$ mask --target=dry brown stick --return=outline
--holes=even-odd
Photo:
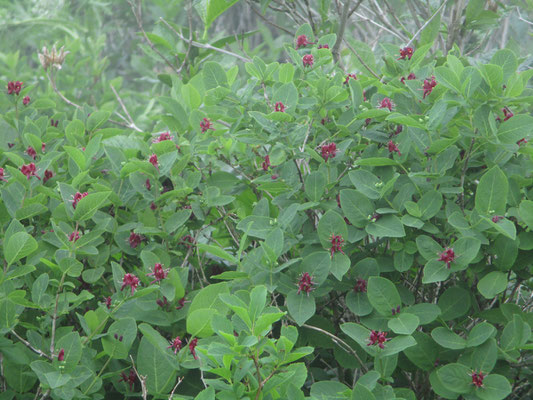
[[[359,0],[351,10],[349,10],[349,12],[348,17],[349,17],[358,9],[361,4],[363,0]]]
[[[54,311],[52,318],[52,322],[51,339],[50,351],[51,357],[54,357],[55,343],[56,324],[59,299],[62,290],[63,284],[67,273],[63,273],[61,280],[59,284],[58,289],[56,295]],[[76,229],[74,230],[77,230],[78,226],[78,224],[76,224]]]
[[[215,47],[209,44],[200,43],[186,38],[172,27],[164,18],[160,17],[160,19],[173,33],[177,35],[180,39],[189,43],[193,46],[196,47],[216,51],[237,58],[244,62],[250,62],[252,61],[248,58],[241,56],[240,55],[224,49]]]
[[[178,73],[181,74],[181,72],[186,64],[190,51],[192,47],[192,17],[191,12],[192,2],[189,2],[189,6],[187,10],[188,23],[189,29],[189,39],[186,52],[182,63],[178,69]]]
[[[346,45],[356,56],[361,63],[372,75],[378,79],[380,79],[379,75],[371,69],[357,52],[349,43],[346,39],[344,41]]]
[[[174,387],[171,392],[168,400],[172,400],[172,398],[174,394],[175,391],[179,385],[180,385],[184,378],[179,376],[178,381]]]
[[[142,130],[136,126],[124,103],[118,93],[115,89],[111,83],[110,85],[111,89],[113,92],[117,100],[122,108],[128,119],[128,121],[125,121],[130,123],[130,128],[131,128],[139,132],[142,132]]]
[[[303,324],[302,326],[322,333],[330,337],[332,340],[346,351],[351,353],[357,360],[360,364],[362,369],[365,373],[368,372],[368,368],[364,364],[359,356],[356,351],[351,348],[347,343],[335,335],[327,331],[317,327],[311,325]]]
[[[268,19],[257,10],[255,8],[251,3],[249,0],[245,0],[255,14],[260,17],[263,21],[272,26],[273,26],[278,29],[283,31],[291,36],[294,36],[295,34],[289,30],[273,22]]]
[[[335,62],[338,63],[340,58],[340,47],[342,43],[346,26],[346,23],[349,17],[350,0],[346,0],[342,9],[342,13],[340,16],[340,23],[339,28],[337,34],[337,38],[332,50],[333,57]]]
[[[143,400],[146,400],[147,398],[146,380],[146,376],[143,376],[139,374],[135,366],[135,364],[132,356],[130,354],[130,358],[132,363],[132,367],[141,384],[142,396]]]
[[[137,24],[143,35],[143,36],[150,47],[171,69],[179,75],[178,69],[158,50],[153,43],[148,37],[143,27],[142,20],[142,13],[141,2],[138,0],[136,5],[137,9],[135,9],[135,5],[133,4],[133,0],[131,1],[127,0],[130,5],[137,22]]]
[[[434,13],[422,26],[412,37],[406,45],[407,48],[416,38],[426,27],[434,18],[435,16],[439,14],[443,7],[447,4],[448,0],[444,0],[440,7],[434,12]]]
[[[31,350],[35,353],[42,357],[44,357],[48,359],[48,360],[52,360],[53,358],[49,355],[38,349],[32,346],[28,341],[24,339],[20,336],[13,330],[10,331],[11,335],[12,334],[20,341]]]
[[[355,15],[361,19],[370,23],[390,33],[398,38],[403,41],[405,38],[398,34],[392,30],[377,22],[373,19],[359,13],[355,12],[354,11],[354,15]]]
[[[81,109],[81,106],[71,101],[67,98],[59,91],[57,87],[54,79],[52,75],[47,72],[47,76],[50,82],[55,93],[58,94],[61,99],[66,103],[78,109]]]

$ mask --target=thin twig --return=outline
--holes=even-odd
[[[187,13],[189,32],[189,40],[187,45],[187,49],[182,63],[178,69],[178,73],[181,74],[181,72],[186,64],[190,51],[192,47],[192,43],[191,45],[193,35],[192,34],[192,17],[191,12],[192,2],[189,2],[189,6],[187,9]]]
[[[365,21],[369,22],[390,33],[398,38],[403,41],[405,38],[388,28],[378,23],[371,18],[369,18],[359,13],[355,12],[354,11],[354,15]]]
[[[63,273],[61,280],[59,284],[58,289],[56,295],[54,311],[52,318],[51,342],[50,349],[50,353],[53,358],[54,356],[55,342],[56,324],[59,299],[62,290],[63,284],[67,273]]]
[[[357,360],[360,364],[362,369],[365,373],[368,372],[368,368],[364,364],[355,350],[354,350],[344,341],[335,335],[327,331],[317,327],[305,324],[302,325],[302,326],[322,333],[330,337],[332,340],[346,351],[350,352]]]
[[[374,72],[372,68],[370,68],[358,53],[349,43],[346,39],[344,41],[346,45],[356,56],[360,62],[372,75],[378,79],[381,79],[379,75],[375,72]]]
[[[28,341],[24,339],[20,336],[13,330],[9,332],[14,335],[14,336],[31,350],[35,353],[42,357],[44,357],[48,359],[48,360],[52,360],[53,358],[49,355],[38,349],[37,349],[31,345]]]
[[[530,25],[533,25],[533,22],[530,21],[525,19],[522,17],[518,7],[517,6],[516,10],[518,14],[519,20],[520,20]]]
[[[131,128],[139,132],[142,132],[142,130],[136,126],[136,125],[133,120],[121,98],[118,93],[115,89],[111,83],[110,85],[111,89],[113,92],[116,98],[123,110],[127,117],[130,124],[130,128]]]
[[[216,122],[221,124],[222,125],[223,125],[228,128],[231,128],[232,125],[231,124],[226,122],[222,120],[216,120]]]
[[[304,0],[305,6],[306,4],[306,9],[308,16],[309,22],[310,24],[314,35],[316,35],[316,30],[310,7],[309,0]]]
[[[475,142],[475,138],[472,138],[471,143],[466,155],[461,175],[460,182],[461,189],[463,190],[461,194],[461,208],[464,213],[464,185],[466,172],[473,147]]]
[[[0,376],[2,391],[5,392],[7,388],[4,373],[3,354],[4,353],[0,352]]]
[[[249,0],[245,0],[255,14],[260,17],[263,21],[272,26],[282,31],[283,31],[291,36],[295,36],[295,33],[273,22],[268,19],[257,10],[252,4]]]
[[[138,0],[136,6],[133,4],[133,0],[131,1],[127,0],[130,5],[137,22],[137,24],[143,35],[143,36],[150,47],[171,69],[178,74],[180,73],[177,68],[159,51],[153,43],[148,37],[143,27],[142,20],[142,14],[141,1]]]
[[[340,23],[335,44],[334,45],[332,51],[333,57],[335,62],[338,63],[340,58],[340,47],[342,43],[346,26],[347,21],[349,16],[350,0],[345,0],[344,6],[342,10],[342,14],[340,16]]]
[[[146,380],[146,376],[143,376],[139,374],[135,366],[135,364],[132,356],[130,354],[130,358],[132,363],[132,367],[141,384],[142,394],[142,396],[143,400],[146,400],[147,398]]]
[[[83,108],[81,106],[71,101],[67,98],[59,91],[57,87],[54,79],[52,75],[47,73],[46,74],[53,89],[64,102],[78,109],[79,109]]]
[[[244,57],[240,55],[224,49],[215,47],[209,44],[200,43],[186,38],[172,27],[164,18],[160,17],[160,20],[176,35],[182,40],[185,41],[195,47],[216,51],[236,58],[244,62],[252,62],[249,58]]]
[[[434,18],[437,14],[439,14],[443,7],[447,4],[448,0],[444,0],[440,7],[434,12],[434,13],[422,26],[413,36],[406,45],[407,48],[416,38],[426,27]]]
[[[359,0],[351,10],[349,10],[349,13],[348,15],[350,18],[352,14],[358,9],[361,4],[363,0]]]
[[[180,385],[184,378],[179,376],[178,381],[174,387],[171,392],[168,400],[172,400],[174,393],[178,386]]]
[[[418,15],[413,5],[411,0],[407,0],[407,5],[412,16],[412,19],[415,23],[418,29],[419,28],[420,30],[421,25],[418,19]]]

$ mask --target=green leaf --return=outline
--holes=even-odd
[[[30,235],[25,232],[17,232],[10,237],[4,250],[4,256],[8,266],[33,253],[38,247],[37,241]]]
[[[211,322],[214,316],[214,315],[218,313],[216,309],[204,308],[199,308],[201,309],[196,309],[188,314],[186,321],[186,329],[189,334],[193,337],[198,337],[202,338],[211,336],[213,334],[213,330],[211,326]]]
[[[282,102],[285,106],[289,108],[290,111],[295,110],[298,102],[298,92],[295,86],[292,82],[290,82],[278,87],[274,93],[272,100],[273,103]]]
[[[357,383],[353,389],[350,400],[375,400],[375,396],[373,395],[371,391],[361,384]]]
[[[490,374],[484,378],[482,387],[475,390],[476,395],[483,400],[502,400],[506,398],[511,393],[512,389],[510,384],[506,377],[496,374]]]
[[[188,311],[189,314],[198,309],[214,309],[220,312],[225,312],[222,310],[226,310],[226,307],[223,302],[219,299],[218,295],[225,293],[229,293],[228,285],[225,281],[221,283],[213,284],[206,286],[199,291],[196,295],[192,301]]]
[[[501,123],[498,130],[498,137],[501,142],[507,144],[516,144],[517,141],[523,138],[529,138],[531,133],[530,132],[530,128],[533,124],[533,117],[529,115],[523,114],[519,114],[508,120]]]
[[[86,168],[86,160],[84,152],[83,152],[79,149],[75,147],[65,145],[63,147],[66,152],[69,156],[78,166],[81,171],[84,171]]]
[[[490,338],[482,344],[475,347],[472,354],[470,367],[475,370],[482,371],[485,373],[491,372],[496,363],[498,356],[498,346],[494,338]]]
[[[419,319],[421,325],[429,324],[435,320],[441,313],[440,307],[435,304],[425,303],[420,303],[411,306],[403,310],[402,309],[402,313],[410,313],[416,315]]]
[[[434,240],[428,236],[422,235],[416,237],[416,243],[418,251],[425,259],[429,261],[433,260],[437,260],[439,255],[442,251],[442,247]]]
[[[460,93],[461,86],[458,77],[455,72],[448,68],[443,66],[435,67],[435,75],[437,83],[455,91],[455,92]]]
[[[495,52],[489,63],[502,67],[503,71],[503,80],[506,81],[508,77],[516,71],[518,64],[516,57],[512,51],[508,49],[501,49]]]
[[[531,329],[527,323],[526,325],[518,314],[514,314],[512,320],[507,323],[502,333],[500,340],[500,347],[505,351],[512,350],[524,343],[528,340],[531,334]]]
[[[137,335],[137,326],[134,318],[130,317],[126,317],[113,322],[107,330],[107,335],[102,338],[102,346],[105,353],[115,359],[128,359],[130,349]],[[122,336],[122,342],[114,337],[115,333],[118,337]]]
[[[505,214],[509,186],[507,178],[505,174],[498,166],[494,166],[482,176],[478,185],[475,196],[475,208],[480,214],[489,215],[500,215]]]
[[[382,357],[393,355],[403,351],[408,348],[416,345],[415,339],[411,336],[402,336],[404,335],[395,337],[391,340],[386,343],[385,348],[381,354]]]
[[[435,216],[440,209],[442,205],[443,201],[442,195],[439,191],[432,190],[425,193],[420,199],[417,204],[421,212],[421,217],[423,220],[427,220]]]
[[[214,387],[211,386],[201,391],[194,399],[195,400],[215,400],[215,391]]]
[[[17,322],[17,308],[15,304],[8,299],[4,298],[0,300],[0,332],[4,333],[14,328]]]
[[[293,81],[294,73],[295,70],[293,65],[290,63],[285,63],[280,65],[280,67],[278,71],[278,78],[280,82],[284,83],[288,83]]]
[[[480,71],[484,79],[489,86],[494,90],[499,91],[503,82],[503,70],[500,66],[492,64],[484,64],[479,66]]]
[[[377,221],[371,222],[365,227],[366,232],[370,235],[377,237],[405,237],[405,231],[403,225],[401,221],[397,216],[393,215],[382,215]]]
[[[458,266],[465,267],[473,261],[476,257],[479,251],[481,244],[480,240],[476,238],[466,236],[462,237],[454,243],[453,248],[456,254],[456,258],[452,264]]]
[[[396,166],[400,164],[396,161],[392,159],[383,157],[373,157],[371,158],[366,158],[360,159],[355,161],[354,165],[365,166]]]
[[[200,106],[202,102],[202,98],[200,94],[196,88],[191,84],[193,83],[188,83],[188,84],[181,86],[181,91],[182,97],[185,101],[190,110],[197,110]]]
[[[320,241],[323,247],[329,249],[331,248],[331,235],[340,235],[345,241],[348,235],[348,232],[346,224],[344,220],[337,212],[332,210],[328,210],[320,219],[318,225],[317,230]]]
[[[69,141],[74,142],[75,140],[74,136],[75,137],[82,138],[84,135],[85,131],[85,127],[84,123],[80,120],[76,119],[74,119],[66,126],[65,131],[67,138],[69,138]]]
[[[467,347],[474,347],[478,346],[482,344],[489,338],[493,335],[496,330],[494,326],[486,322],[481,322],[473,327],[468,336],[467,341]]]
[[[253,288],[250,293],[250,297],[249,312],[250,318],[254,321],[260,316],[264,309],[266,304],[267,294],[267,289],[264,285],[260,285]]]
[[[522,219],[527,225],[529,229],[533,231],[533,201],[529,200],[524,200],[520,203],[519,210],[519,214]]]
[[[507,287],[507,274],[503,272],[493,271],[484,276],[478,283],[477,287],[479,291],[485,298],[490,299],[494,298],[498,294],[504,291]]]
[[[419,368],[425,371],[428,371],[434,369],[434,365],[438,352],[438,347],[428,335],[424,333],[416,331],[413,335],[417,343],[416,345],[405,350],[404,353],[409,360]]]
[[[33,302],[44,307],[46,305],[42,303],[45,298],[46,300],[45,293],[49,283],[49,277],[47,273],[42,273],[33,283],[32,287],[31,296]]]
[[[208,253],[223,259],[235,265],[239,263],[237,259],[235,257],[228,253],[224,250],[217,246],[205,244],[200,242],[197,246],[198,250],[203,253]]]
[[[461,76],[461,83],[462,81],[461,90],[462,93],[465,98],[471,98],[476,90],[480,85],[482,81],[482,77],[478,69],[472,66],[468,66],[463,69]]]
[[[373,308],[369,301],[366,293],[362,292],[354,292],[353,290],[348,292],[345,299],[346,305],[351,312],[358,316],[364,316],[370,314],[373,310]]]
[[[298,295],[296,291],[291,291],[287,297],[287,304],[288,310],[291,316],[296,322],[300,326],[304,324],[307,320],[313,316],[316,310],[316,306],[314,297],[303,292]]]
[[[461,287],[455,286],[447,289],[438,299],[438,305],[441,310],[441,318],[446,321],[460,317],[466,314],[470,308],[471,302],[470,293]]]
[[[431,333],[432,338],[440,345],[445,348],[455,350],[464,349],[466,346],[466,340],[447,328],[441,327],[436,327]]]
[[[444,366],[440,368],[436,371],[437,375],[445,388],[452,392],[461,394],[468,393],[472,388],[471,384],[472,380],[470,375],[471,371],[468,367],[462,364],[456,363],[452,363]]]
[[[187,221],[188,221],[192,214],[192,210],[188,209],[183,209],[185,210],[180,210],[173,214],[165,221],[164,226],[165,231],[169,233],[173,233],[179,228]]]
[[[369,301],[379,314],[386,316],[392,316],[392,310],[401,305],[401,299],[394,283],[387,279],[382,277],[373,276],[369,278],[367,288],[367,293]]]
[[[402,312],[401,314],[394,318],[388,321],[388,326],[394,333],[404,335],[409,335],[413,333],[419,325],[419,318],[415,315],[410,313],[406,313]]]
[[[101,110],[91,113],[87,120],[87,129],[90,133],[94,131],[103,125],[109,118],[111,114],[110,112]]]
[[[206,91],[207,90],[219,87],[228,87],[227,76],[224,70],[218,62],[209,61],[204,64],[203,69],[203,80]]]
[[[207,30],[216,19],[219,16],[223,13],[233,5],[239,1],[237,0],[195,0],[193,5],[200,17],[204,23],[206,32]]]
[[[59,338],[56,344],[56,349],[63,349],[64,351],[65,372],[69,372],[75,368],[81,359],[82,355],[82,349],[81,340],[78,332],[71,332]]]
[[[366,196],[370,199],[376,200],[380,198],[381,194],[379,188],[382,183],[375,175],[370,172],[365,170],[359,169],[360,170],[350,171],[348,174],[350,180],[359,192]]]
[[[146,377],[146,387],[149,393],[162,393],[166,394],[170,392],[175,383],[177,373],[175,364],[171,363],[166,357],[162,357],[160,352],[144,335],[140,342],[138,349],[136,362],[139,374]]]
[[[351,265],[350,258],[344,254],[336,253],[331,261],[331,272],[340,282],[343,277],[349,270]]]
[[[324,193],[326,185],[326,179],[323,173],[318,171],[316,171],[311,173],[306,177],[305,182],[305,192],[307,196],[310,201],[319,201]]]
[[[86,196],[79,201],[74,212],[73,219],[78,222],[84,221],[91,218],[96,212],[104,204],[107,199],[112,193],[108,191],[106,192],[102,192],[92,193]]]

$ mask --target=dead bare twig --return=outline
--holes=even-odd
[[[141,1],[138,0],[135,5],[132,1],[127,0],[136,19],[138,26],[142,33],[145,40],[148,44],[151,49],[176,73],[179,74],[179,72],[177,68],[158,50],[154,44],[149,38],[146,33],[143,27],[142,20],[142,14]]]
[[[13,330],[10,331],[11,335],[12,334],[20,341],[31,350],[35,353],[42,357],[44,357],[48,359],[48,360],[52,360],[53,358],[49,355],[38,349],[32,346],[28,341],[24,339],[20,336]]]
[[[181,39],[191,44],[192,46],[205,49],[211,50],[225,54],[236,58],[244,62],[252,62],[249,58],[244,57],[230,51],[212,46],[213,45],[200,43],[186,38],[167,22],[164,18],[160,17],[160,20],[177,36]]]
[[[141,384],[142,396],[143,400],[146,400],[147,398],[146,380],[146,376],[143,376],[139,374],[135,366],[135,364],[132,356],[130,354],[130,358],[132,363],[132,367]]]
[[[115,89],[111,83],[110,85],[111,89],[113,92],[116,98],[123,110],[126,115],[127,119],[126,123],[127,122],[129,122],[129,127],[139,132],[142,132],[142,130],[136,126],[124,103],[118,93]],[[119,116],[123,118],[120,114],[117,113]]]
[[[427,26],[435,17],[435,16],[439,14],[443,7],[447,4],[448,0],[444,0],[443,2],[430,18],[425,22],[422,26],[413,36],[406,45],[407,48],[416,38]]]

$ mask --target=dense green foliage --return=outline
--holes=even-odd
[[[266,27],[238,36],[213,28],[235,2],[199,1],[185,14],[161,1],[107,6],[93,1],[74,2],[55,19],[30,18],[30,1],[0,10],[6,18],[20,11],[29,15],[25,24],[12,19],[12,50],[0,54],[0,250],[3,262],[0,272],[0,399],[91,399],[133,397],[210,400],[249,399],[495,399],[532,397],[531,276],[533,265],[533,121],[530,59],[519,53],[529,45],[512,39],[507,47],[473,58],[466,55],[512,11],[480,2],[431,4],[427,20],[397,25],[399,34],[413,39],[409,46],[390,35],[376,49],[350,38],[343,45],[342,10],[318,1],[295,32],[272,39]],[[458,46],[454,37],[454,10],[464,17],[464,29],[472,38]],[[53,47],[40,25],[54,31],[68,55]],[[266,16],[282,22],[292,14]],[[258,35],[266,42],[249,49]],[[413,2],[391,1],[395,9]],[[518,20],[528,24],[526,7]],[[270,1],[251,6],[267,10]],[[193,34],[196,18],[204,24]],[[139,40],[127,35],[140,30]]]

